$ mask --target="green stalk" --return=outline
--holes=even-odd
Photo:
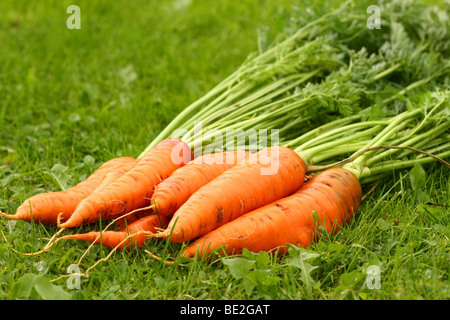
[[[373,79],[375,81],[379,80],[384,77],[394,72],[404,65],[401,63],[396,63],[396,64],[385,70],[377,74]]]
[[[423,146],[442,134],[443,133],[448,130],[449,123],[444,123],[440,125],[427,132],[417,135],[405,141],[400,143],[396,143],[395,145],[402,146],[409,146],[414,145],[417,149]],[[382,152],[366,160],[366,165],[369,167],[378,162],[382,159],[386,158],[396,152],[400,152],[402,149],[390,149]],[[402,158],[414,151],[408,150],[403,152],[400,156]]]
[[[203,103],[207,101],[223,90],[223,88],[227,87],[227,82],[231,80],[231,76],[226,79],[220,84],[210,91],[205,95],[190,105],[179,113],[177,117],[166,126],[142,153],[137,157],[140,158],[150,150],[153,149],[156,144],[170,135],[179,125],[188,120],[189,116]]]
[[[421,159],[418,158],[410,159],[405,158],[408,153],[403,153],[402,157],[397,157],[394,162],[392,158],[396,150],[391,150],[382,152],[375,156],[371,156],[374,151],[365,152],[366,149],[380,147],[394,135],[405,135],[406,139],[394,148],[409,148],[409,151],[416,149],[424,145],[424,141],[432,142],[440,137],[442,133],[449,130],[450,126],[450,122],[448,118],[443,119],[444,123],[439,124],[440,119],[428,119],[427,117],[415,118],[418,123],[416,127],[420,127],[424,132],[417,134],[417,130],[412,130],[416,135],[411,138],[411,132],[407,130],[403,132],[405,122],[413,120],[412,116],[418,116],[424,113],[428,110],[427,106],[403,113],[395,117],[396,119],[384,130],[361,150],[350,157],[351,158],[357,155],[356,160],[343,166],[356,174],[358,178],[363,180],[371,176],[375,176],[380,174],[384,171],[390,171],[408,167],[412,165],[416,162],[421,163],[437,159],[430,153],[428,157]],[[425,130],[424,121],[426,119],[431,129]],[[437,107],[441,107],[442,105],[439,100],[432,109],[433,110]],[[439,153],[444,157],[448,156],[448,151]],[[386,157],[389,159],[383,161]]]
[[[249,102],[256,104],[264,104],[271,100],[273,97],[278,96],[306,80],[303,75],[294,75],[280,80],[267,86],[251,95],[238,102],[234,103],[231,107],[245,110],[250,109],[254,105]],[[202,126],[213,123],[214,118],[220,117],[221,114],[226,113],[227,109],[223,109],[227,106],[224,104],[220,104],[213,109],[209,109],[209,112],[205,112],[202,118],[201,124],[194,125],[192,129],[183,136],[182,140],[187,141],[189,136],[192,136],[193,133]],[[229,125],[238,121],[240,117],[249,116],[244,112],[240,110],[239,118],[236,117],[228,121],[222,122]],[[290,81],[296,79],[298,80],[274,92],[272,91]],[[216,110],[223,110],[217,113]]]
[[[387,120],[383,121],[372,121],[362,122],[351,124],[341,127],[336,128],[320,135],[319,137],[312,138],[308,141],[300,145],[298,148],[303,150],[317,146],[318,148],[322,148],[323,143],[328,141],[333,140],[337,137],[341,136],[343,134],[347,136],[349,132],[353,132],[353,130],[362,128],[367,127],[373,127],[377,128],[377,126],[382,125],[387,125]],[[325,141],[324,138],[329,138]]]
[[[274,60],[280,57],[280,51],[286,50],[290,51],[293,46],[297,43],[299,39],[307,39],[313,31],[312,27],[326,20],[326,17],[333,14],[337,14],[340,10],[336,11],[321,17],[316,20],[309,23],[301,28],[294,34],[255,57],[246,61],[230,75],[202,97],[187,107],[178,114],[157,136],[145,149],[138,157],[139,159],[144,155],[162,140],[170,136],[173,131],[189,123],[194,116],[199,112],[204,112],[202,105],[218,96],[221,99],[229,94],[229,89],[235,85],[240,83],[242,78],[248,74],[254,75],[255,70],[262,67],[267,69]],[[304,46],[310,46],[313,42],[306,42]]]
[[[355,142],[344,144],[337,148],[332,148],[310,156],[306,158],[309,159],[308,164],[308,171],[315,171],[313,165],[317,163],[321,163],[327,160],[332,159],[345,154],[350,154],[359,150],[363,147],[366,141],[362,141],[360,142]]]
[[[277,91],[270,93],[262,98],[250,102],[246,107],[249,111],[243,113],[241,110],[243,105],[244,105],[243,101],[237,103],[229,107],[231,112],[226,112],[229,110],[225,110],[221,113],[226,113],[225,117],[221,117],[221,120],[230,120],[238,118],[242,118],[249,117],[253,114],[261,112],[264,112],[264,110],[269,110],[278,105],[282,104],[291,100],[295,99],[296,96],[300,96],[300,94],[296,94],[290,95],[285,98],[278,99],[272,102],[267,103],[272,99],[283,94],[310,79],[314,76],[318,74],[320,70],[315,70],[311,72],[303,75],[301,78],[294,82],[283,87]]]
[[[363,171],[359,176],[359,178],[362,182],[367,181],[370,176],[375,176],[385,174],[390,171],[398,170],[407,168],[412,167],[416,164],[425,164],[437,161],[431,157],[425,157],[423,158],[415,159],[399,161],[394,163],[381,163],[377,165],[372,167],[368,170]],[[450,150],[435,155],[435,156],[443,159],[450,156]]]
[[[366,184],[378,181],[392,174],[393,171],[395,171],[413,167],[416,163],[422,165],[428,164],[436,161],[434,158],[428,157],[423,157],[423,158],[408,160],[399,161],[391,163],[383,163],[376,166],[372,167],[370,171],[366,171],[365,174],[360,175],[359,178],[360,184]],[[436,154],[436,156],[443,159],[450,157],[450,151],[446,151],[441,153]],[[449,145],[444,148],[449,149]]]
[[[294,33],[264,51],[249,56],[240,67],[206,94],[179,113],[137,158],[140,158],[162,140],[169,137],[177,129],[183,128],[188,131],[182,139],[196,138],[202,133],[206,133],[207,138],[213,136],[211,129],[224,130],[230,126],[240,125],[244,128],[265,126],[269,129],[278,126],[283,129],[283,134],[298,135],[298,127],[307,122],[318,110],[305,110],[308,100],[329,109],[336,108],[340,114],[349,114],[348,110],[356,106],[359,99],[364,98],[363,92],[374,95],[369,88],[377,81],[381,81],[381,86],[375,86],[380,92],[389,87],[388,75],[405,73],[408,80],[414,75],[418,74],[408,62],[415,61],[424,61],[432,53],[436,58],[441,53],[432,51],[437,48],[438,41],[426,37],[433,31],[421,30],[421,24],[416,26],[404,25],[396,21],[397,13],[386,11],[386,19],[389,32],[382,40],[371,43],[372,47],[376,44],[378,52],[369,56],[362,48],[353,51],[352,40],[363,40],[367,30],[363,29],[357,30],[353,24],[349,26],[352,36],[345,39],[347,32],[335,26],[346,25],[353,19],[364,21],[364,15],[351,11],[352,7],[345,4],[297,29]],[[434,73],[423,79],[412,79],[414,82],[382,102],[386,104],[401,96],[428,83],[432,80],[445,73],[449,65],[444,63],[439,71],[432,59]],[[385,131],[377,143],[382,145],[384,140],[391,139],[394,132]],[[415,42],[409,38],[409,34],[421,34],[420,40]],[[399,12],[419,12],[409,8],[401,7]],[[316,87],[310,84],[313,77],[321,84]],[[371,153],[357,161],[363,162],[376,153]],[[305,86],[299,92],[295,91],[301,84]],[[320,143],[327,141],[322,135]],[[303,136],[303,142],[307,143],[307,137]],[[312,147],[314,141],[304,147]],[[205,131],[199,132],[200,124]],[[296,143],[300,141],[295,139],[289,143]],[[378,66],[383,66],[385,70],[379,70]],[[295,115],[300,113],[304,120]],[[288,121],[292,115],[295,121]],[[344,62],[348,57],[350,61]]]
[[[145,149],[138,157],[139,159],[144,155],[163,139],[168,138],[173,131],[183,126],[192,126],[193,119],[200,120],[199,115],[203,114],[207,111],[212,114],[209,107],[216,106],[216,111],[218,102],[223,100],[226,96],[230,100],[230,89],[241,83],[244,78],[250,75],[250,79],[255,78],[254,74],[263,74],[276,65],[274,63],[282,61],[299,53],[300,51],[308,48],[316,42],[324,40],[317,39],[312,41],[308,39],[313,38],[312,34],[316,32],[317,34],[321,34],[321,29],[313,29],[318,25],[326,21],[330,16],[339,14],[344,8],[343,7],[322,16],[298,29],[296,32],[281,42],[277,43],[273,46],[255,57],[250,58],[246,61],[230,75],[202,97],[181,111],[157,136]],[[295,48],[301,39],[305,40],[302,46]],[[326,23],[321,27],[323,32],[327,28]],[[201,107],[208,102],[212,102],[205,108]]]
[[[290,141],[286,146],[291,147],[297,146],[305,143],[314,137],[316,137],[323,132],[329,130],[327,129],[332,128],[340,126],[361,118],[363,114],[358,114],[353,116],[339,119],[336,120],[325,124],[315,128],[302,135]]]
[[[382,145],[390,138],[397,133],[402,129],[410,122],[412,117],[422,112],[423,110],[419,108],[409,112],[405,112],[396,117],[380,134],[367,144],[366,148]],[[355,167],[362,167],[366,160],[370,157],[373,152],[368,152],[361,156],[353,162]]]
[[[375,81],[379,80],[384,77],[394,72],[400,68],[400,67],[404,66],[405,62],[400,62],[395,64],[389,68],[377,74],[373,79]],[[425,51],[425,49],[427,49],[429,45],[428,43],[425,44],[420,46],[415,50],[413,52],[410,56],[410,59],[414,58],[416,56],[421,52]]]
[[[436,141],[437,142],[436,145],[430,146],[430,148],[426,149],[427,152],[434,153],[444,152],[449,149],[450,149],[450,142],[446,142],[449,141],[450,141],[450,135],[448,135],[447,134],[446,139],[439,140],[438,138]],[[416,158],[418,159],[426,156],[427,155],[421,154],[419,154]]]
[[[316,146],[308,149],[301,146],[295,149],[294,149],[302,158],[305,162],[310,163],[314,163],[327,158],[323,158],[328,150],[333,150],[332,153],[335,154],[340,154],[348,150],[348,143],[351,143],[361,138],[369,136],[380,130],[382,126],[381,125],[377,125],[361,132],[347,135],[338,139],[333,139],[333,141],[328,141],[327,139],[323,142]],[[326,139],[329,135],[324,135]]]

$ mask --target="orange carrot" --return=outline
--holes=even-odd
[[[110,172],[118,169],[122,167],[128,167],[135,163],[136,159],[129,157],[120,157],[108,161],[103,164],[86,179],[69,189],[63,191],[42,193],[33,196],[24,201],[18,208],[15,214],[10,215],[0,212],[0,215],[13,220],[21,220],[39,222],[46,225],[56,225],[58,216],[61,213],[63,219],[68,219],[75,209],[79,202],[93,192],[101,183],[106,175]]]
[[[87,233],[67,235],[57,239],[54,243],[64,240],[72,239],[86,241],[104,246],[110,248],[116,248],[120,250],[124,248],[130,249],[134,247],[140,248],[145,242],[147,237],[145,233],[148,231],[154,233],[157,228],[165,228],[171,217],[159,216],[155,214],[151,214],[137,220],[126,227],[119,231],[92,231]]]
[[[124,174],[130,170],[136,165],[137,161],[135,158],[134,161],[125,164],[107,173],[102,180],[101,184],[94,190],[95,193],[105,188],[114,181],[121,177]],[[80,201],[80,205],[82,203],[91,197],[93,193],[92,193]],[[60,222],[65,221],[64,217],[61,217]]]
[[[192,159],[192,153],[188,145],[181,140],[177,139],[166,139],[161,142],[144,156],[138,160],[137,164],[130,170],[98,192],[94,192],[90,197],[82,201],[68,220],[58,225],[62,228],[76,227],[81,225],[98,221],[100,217],[103,220],[113,219],[139,208],[144,207],[149,205],[155,186],[165,179],[177,169],[181,167]]]
[[[217,177],[243,160],[249,155],[249,152],[242,150],[230,151],[203,155],[196,158],[183,167],[176,170],[172,175],[156,186],[151,200],[152,206],[156,207],[158,214],[163,215],[172,215],[184,203],[188,200],[190,196],[203,186]]]
[[[306,165],[297,153],[287,147],[275,146],[263,150],[251,155],[243,162],[226,171],[194,193],[175,213],[166,229],[154,236],[169,239],[173,242],[183,242],[192,240],[246,213],[264,205],[291,194],[298,190],[303,183],[306,170]]]
[[[222,246],[227,254],[240,254],[245,247],[251,252],[269,251],[277,249],[281,251],[287,250],[289,244],[300,245],[306,248],[317,236],[317,226],[324,226],[329,233],[336,232],[344,223],[349,221],[358,208],[361,200],[362,191],[358,178],[352,172],[342,168],[325,170],[306,183],[294,194],[261,207],[242,216],[214,230],[190,243],[182,253],[182,257],[194,257],[197,251],[200,256],[205,256]]]

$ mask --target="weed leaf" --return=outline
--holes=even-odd
[[[422,189],[425,186],[426,182],[426,173],[422,167],[419,163],[415,163],[414,167],[411,169],[410,174],[410,179],[413,190],[418,190]]]

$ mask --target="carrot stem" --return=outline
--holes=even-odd
[[[377,165],[370,168],[370,171],[366,171],[360,174],[360,179],[361,183],[366,183],[374,180],[369,178],[373,176],[375,177],[380,176],[385,176],[387,172],[403,169],[410,167],[412,167],[416,164],[426,164],[434,161],[438,158],[442,159],[450,156],[450,151],[446,151],[432,156],[435,157],[425,157],[417,159],[405,160],[394,163],[381,163]],[[446,162],[446,166],[450,168],[450,163]]]
[[[417,149],[424,145],[429,143],[433,139],[439,136],[444,132],[448,130],[448,123],[444,123],[434,128],[431,132],[426,132],[400,143],[395,145],[402,146],[407,146],[414,145]],[[371,166],[376,163],[394,153],[395,152],[399,152],[403,149],[398,148],[399,149],[390,149],[373,156],[366,160],[366,166]],[[400,158],[401,158],[407,155],[408,151],[411,152],[411,149],[407,150],[402,150],[405,151],[401,154]]]
[[[322,133],[330,128],[340,127],[340,126],[361,118],[363,114],[358,114],[353,116],[342,118],[336,120],[317,127],[298,137],[290,141],[287,145],[289,147],[298,146],[307,147],[307,141],[312,140]]]
[[[398,131],[402,129],[410,122],[412,117],[423,111],[423,110],[419,108],[409,112],[405,112],[395,117],[393,121],[372,140],[363,148],[366,149],[372,147],[382,145],[393,135],[397,133]],[[354,161],[354,167],[363,167],[366,160],[370,157],[373,152],[367,152],[360,157]]]

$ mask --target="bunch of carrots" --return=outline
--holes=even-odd
[[[222,246],[230,253],[239,253],[245,248],[253,251],[285,249],[288,243],[307,246],[317,237],[317,227],[321,226],[331,233],[336,231],[355,214],[360,204],[362,193],[361,181],[367,178],[377,178],[394,170],[437,159],[450,167],[443,159],[450,155],[448,139],[450,132],[449,103],[450,91],[438,91],[430,93],[426,104],[407,110],[396,115],[375,120],[365,119],[371,113],[371,107],[356,115],[328,123],[282,145],[268,147],[253,153],[242,150],[213,153],[194,158],[190,147],[180,139],[164,139],[140,159],[118,158],[107,162],[82,183],[66,191],[40,194],[26,200],[14,215],[1,214],[8,218],[58,225],[63,230],[102,220],[119,219],[122,231],[95,231],[85,234],[74,234],[61,237],[55,241],[71,239],[85,240],[118,249],[125,247],[142,246],[147,238],[161,238],[178,243],[191,242],[181,254],[190,258],[199,253],[203,256]],[[339,163],[319,166],[315,165],[317,156],[321,161],[354,151],[352,155]],[[277,169],[265,175],[264,172],[275,163]],[[308,180],[306,174],[321,172]]]
[[[233,74],[199,100],[189,106],[162,131],[138,157],[122,157],[108,160],[84,181],[65,191],[38,194],[24,201],[14,214],[0,213],[5,218],[57,226],[59,230],[37,254],[49,250],[54,243],[64,240],[83,240],[119,250],[141,247],[150,239],[164,239],[171,242],[188,244],[179,255],[186,257],[205,256],[222,248],[222,253],[239,254],[245,248],[252,251],[283,251],[291,244],[307,247],[317,238],[319,226],[331,233],[336,232],[356,214],[361,202],[364,185],[382,179],[394,171],[434,161],[450,166],[444,159],[450,157],[450,93],[446,87],[435,86],[449,69],[448,60],[436,54],[438,46],[427,38],[424,30],[416,30],[424,44],[396,54],[394,43],[371,43],[380,50],[372,55],[363,48],[355,53],[351,45],[360,34],[350,39],[342,38],[329,21],[346,18],[344,7],[308,23],[288,38],[247,61]],[[220,141],[211,140],[217,134],[236,127],[243,129],[253,128],[280,129],[280,142],[255,150],[249,150],[243,146],[228,146],[226,150],[220,149]],[[94,223],[100,220],[116,222],[117,230],[104,230],[60,236],[64,230]],[[423,61],[431,57],[437,58],[435,68],[425,75],[414,71],[408,61]],[[402,34],[404,27],[391,21],[391,36]],[[404,72],[404,78],[393,85],[387,75]],[[189,126],[179,137],[173,137],[173,132],[182,124]],[[338,37],[335,47],[328,43]],[[433,81],[433,90],[425,86]],[[313,119],[316,127],[307,126]],[[406,106],[398,110],[399,101]],[[418,87],[422,90],[419,95],[414,92]]]

